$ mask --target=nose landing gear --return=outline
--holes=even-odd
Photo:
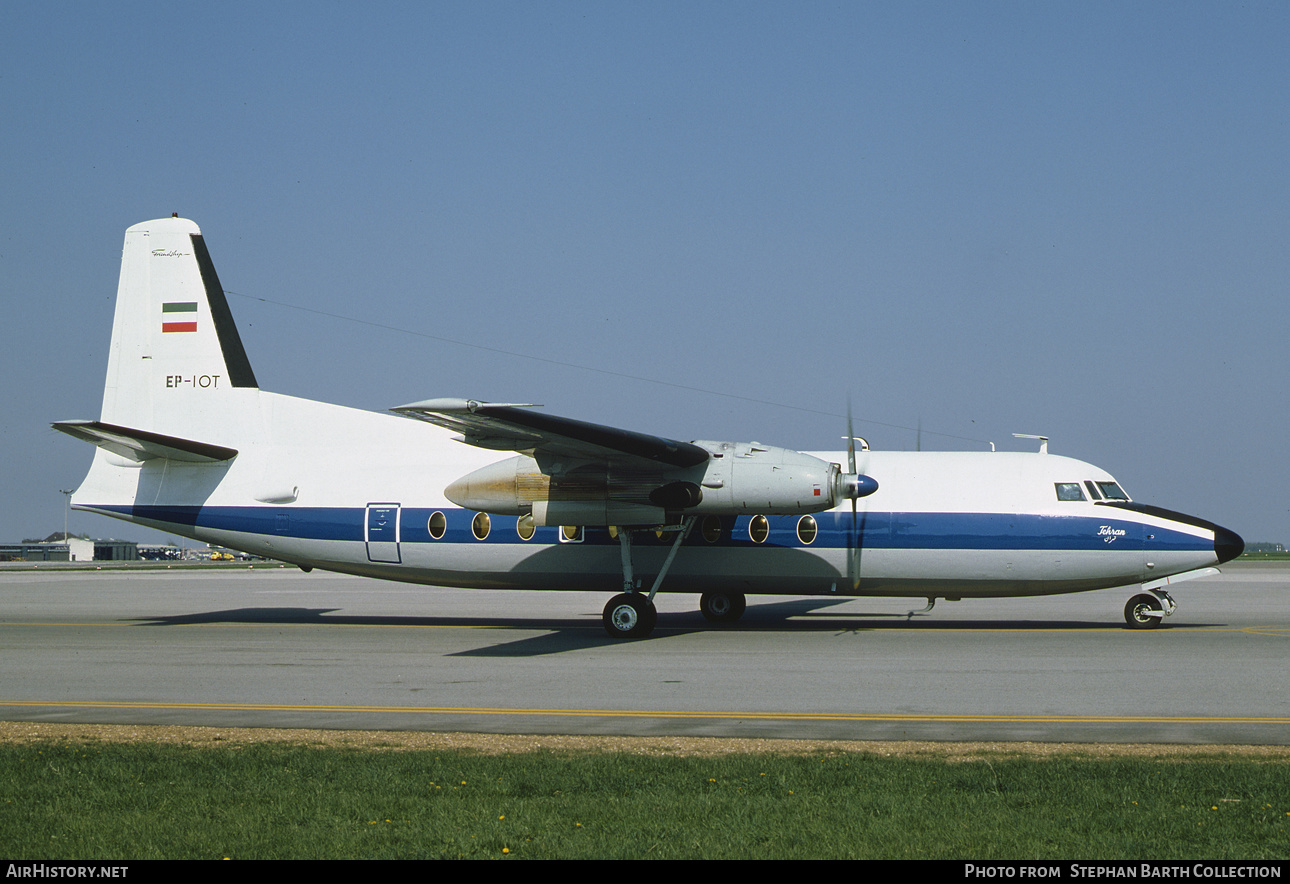
[[[1159,590],[1154,590],[1133,596],[1127,603],[1124,612],[1126,622],[1131,629],[1156,629],[1165,617],[1172,615],[1178,606],[1166,592]]]

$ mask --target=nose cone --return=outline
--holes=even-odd
[[[1218,565],[1239,557],[1244,552],[1244,540],[1234,532],[1206,520],[1158,507],[1134,502],[1105,502],[1099,505],[1112,507],[1156,517],[1213,532],[1213,549]],[[1147,543],[1147,549],[1153,549],[1152,543]],[[1193,535],[1194,540],[1201,540]]]
[[[1214,549],[1220,564],[1236,558],[1244,552],[1244,540],[1234,532],[1218,526],[1214,526]]]

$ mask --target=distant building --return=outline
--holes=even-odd
[[[0,561],[55,562],[124,561],[139,560],[137,542],[109,539],[92,540],[87,538],[69,537],[65,539],[59,532],[42,541],[25,541],[18,543],[0,544]]]
[[[1262,542],[1246,543],[1245,548],[1246,553],[1284,553],[1286,550],[1284,544],[1280,543]]]
[[[63,562],[72,561],[71,554],[67,543],[57,542],[53,543],[39,542],[23,542],[19,543],[0,544],[0,561],[57,562]]]
[[[140,559],[137,542],[109,539],[93,541],[93,552],[92,557],[94,561],[134,561]]]

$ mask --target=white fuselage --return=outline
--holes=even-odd
[[[499,454],[455,442],[450,432],[421,422],[248,389],[223,392],[220,411],[236,408],[238,421],[199,408],[168,424],[167,432],[239,449],[230,463],[194,464],[162,460],[135,462],[99,450],[91,474],[75,495],[75,505],[244,551],[307,566],[427,584],[524,589],[613,589],[620,580],[619,544],[606,528],[586,527],[571,541],[556,527],[539,527],[527,541],[517,531],[517,517],[493,515],[482,539],[474,529],[475,513],[449,503],[442,490],[459,477],[499,459]],[[1057,484],[1114,481],[1104,471],[1078,460],[1048,454],[863,451],[859,469],[877,481],[880,490],[858,501],[855,532],[849,502],[812,516],[766,516],[770,531],[761,543],[748,532],[752,516],[727,517],[688,535],[662,590],[696,592],[723,589],[752,593],[979,597],[1060,593],[1141,583],[1217,563],[1214,533],[1203,527],[1094,502],[1057,500]],[[660,566],[670,537],[635,544],[637,574],[649,575]],[[850,538],[858,538],[859,588],[847,580]],[[428,523],[439,512],[447,529],[435,539]],[[797,531],[801,519],[814,520],[815,532]],[[844,461],[844,453],[816,453],[825,460]]]
[[[484,588],[613,590],[666,571],[663,591],[792,594],[864,594],[955,598],[1050,594],[1156,582],[1207,567],[1240,554],[1240,537],[1203,520],[1127,501],[1108,474],[1087,463],[1044,453],[907,453],[860,451],[854,469],[840,453],[817,455],[745,443],[687,443],[465,400],[431,400],[398,409],[409,417],[368,412],[260,390],[199,229],[189,220],[173,218],[136,224],[127,231],[100,420],[58,422],[54,427],[100,447],[72,505],[228,547],[310,567],[419,583]],[[560,498],[558,461],[570,457],[598,476],[628,476],[624,481]],[[664,563],[676,520],[690,525],[669,571]],[[501,500],[503,505],[466,509],[448,498]],[[615,524],[635,526],[622,542]],[[468,445],[447,427],[461,427]]]

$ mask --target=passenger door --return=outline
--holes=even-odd
[[[401,509],[399,503],[369,503],[366,508],[365,531],[365,539],[369,561],[381,563],[401,563],[399,538]]]

